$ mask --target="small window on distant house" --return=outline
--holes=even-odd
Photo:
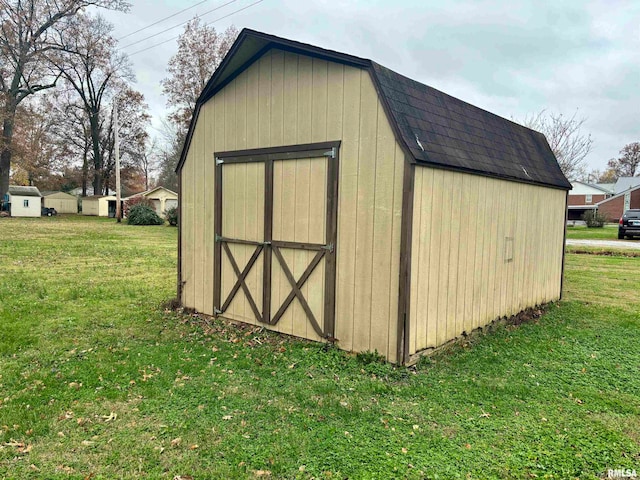
[[[587,204],[593,203],[592,202],[592,196],[591,194],[587,194],[585,200]]]
[[[26,208],[30,207],[29,206],[29,201],[28,199],[24,199],[23,202],[23,206]]]

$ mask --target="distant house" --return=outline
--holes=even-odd
[[[100,195],[98,196],[94,196],[82,197],[82,213],[83,215],[115,218],[116,214],[116,196],[106,196]]]
[[[178,206],[178,194],[162,186],[157,187],[147,191],[138,193],[126,198],[125,202],[130,199],[141,197],[149,199],[152,203],[157,214],[162,217],[166,211],[170,208]]]
[[[577,181],[572,182],[572,183],[572,189],[568,195],[568,220],[572,221],[581,220],[584,214],[588,211],[596,209],[596,204],[614,195],[611,191],[596,185]]]
[[[42,205],[47,208],[54,208],[59,214],[78,213],[78,202],[77,197],[61,191],[46,191],[42,193]]]
[[[616,182],[613,187],[613,193],[617,195],[626,191],[634,188],[640,186],[640,177],[620,177]]]
[[[610,197],[596,204],[595,206],[600,214],[604,215],[608,221],[617,221],[627,209],[640,209],[640,181],[637,185]]]
[[[41,217],[41,194],[37,187],[31,186],[9,186],[8,193],[8,209],[12,217]]]

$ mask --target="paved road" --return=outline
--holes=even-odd
[[[566,245],[578,246],[601,247],[617,248],[628,249],[636,249],[640,250],[640,240],[604,240],[570,239],[566,239]]]

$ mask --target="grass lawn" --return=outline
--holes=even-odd
[[[324,346],[165,311],[160,305],[175,294],[176,229],[168,227],[132,227],[109,220],[78,217],[0,220],[0,478],[157,478],[180,479],[229,478],[480,478],[602,478],[610,468],[640,468],[640,262],[636,257],[567,255],[565,300],[536,321],[516,327],[502,327],[407,370],[372,361],[372,355],[353,356]]]
[[[609,240],[617,240],[618,226],[617,224],[605,224],[605,226],[601,228],[589,228],[583,225],[573,226],[567,226],[567,239],[586,239]]]

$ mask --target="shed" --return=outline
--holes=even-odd
[[[125,201],[140,196],[150,199],[156,212],[160,217],[164,217],[166,211],[171,208],[178,206],[178,194],[175,192],[162,186],[160,186],[128,197]]]
[[[8,198],[9,210],[12,217],[41,217],[41,194],[37,187],[33,186],[9,186],[8,191]]]
[[[561,297],[567,192],[571,188],[543,135],[403,76],[372,61],[246,29],[240,35],[200,95],[177,169],[180,188],[180,216],[178,294],[181,304],[202,312],[313,340],[330,341],[346,351],[377,351],[393,363],[411,363],[422,354],[492,321]]]
[[[115,218],[116,212],[116,196],[109,196],[99,195],[97,196],[92,196],[82,197],[82,214],[84,215],[106,217]]]
[[[51,191],[47,192],[42,192],[42,203],[45,208],[53,208],[60,214],[78,214],[78,201],[77,197],[61,191]]]

